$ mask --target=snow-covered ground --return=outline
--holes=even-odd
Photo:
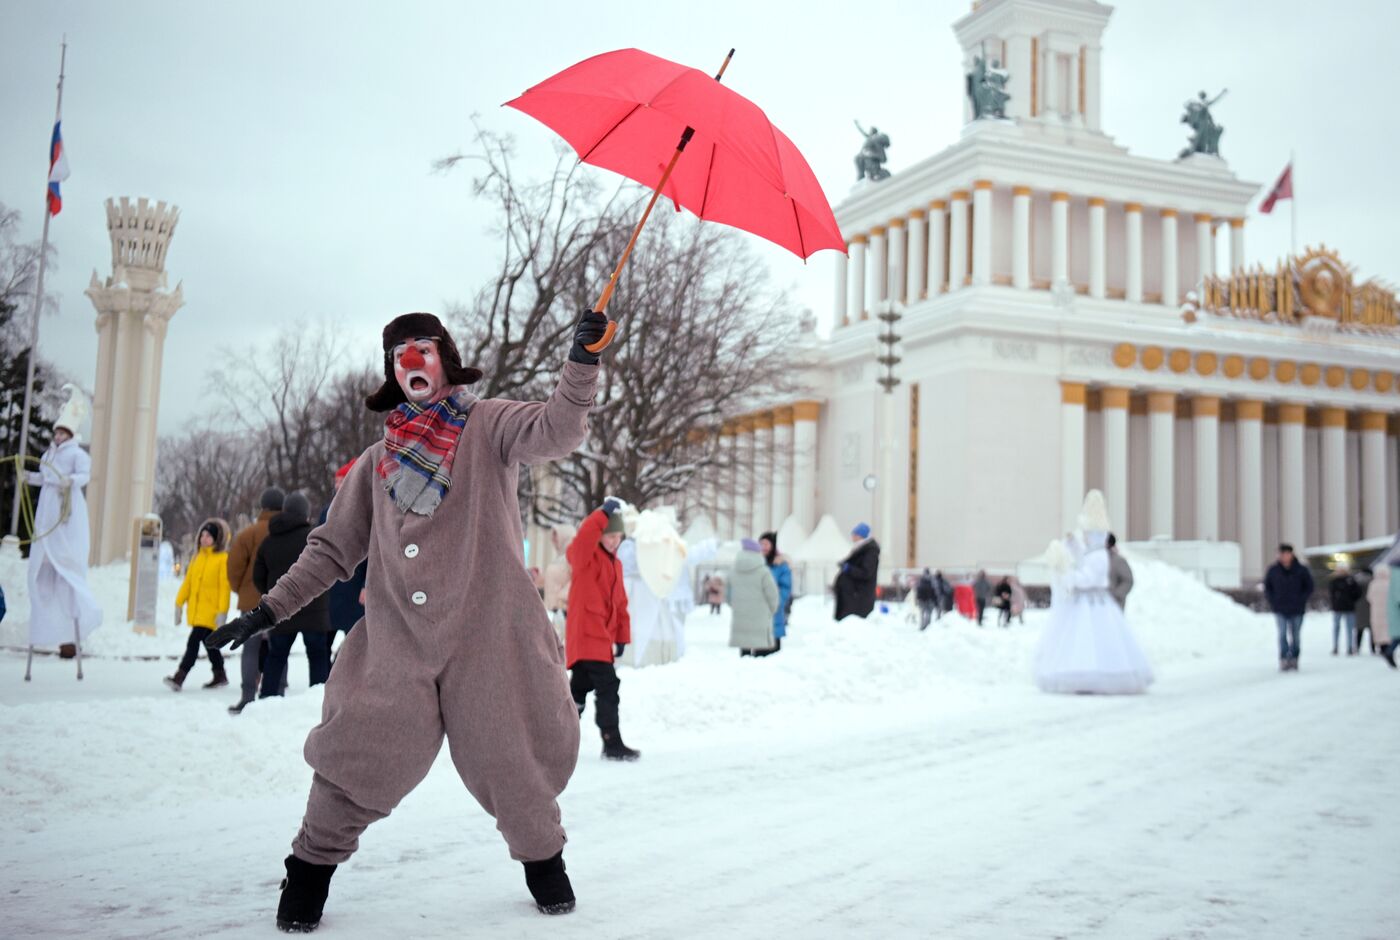
[[[578,911],[549,921],[536,913],[492,823],[463,790],[445,753],[424,784],[363,838],[360,853],[336,874],[321,934],[333,937],[829,937],[1376,938],[1400,936],[1400,915],[1389,865],[1400,853],[1400,678],[1374,656],[1331,658],[1328,619],[1308,618],[1300,674],[1278,674],[1272,618],[1249,613],[1165,565],[1140,562],[1128,616],[1158,668],[1150,694],[1124,698],[1040,695],[1029,682],[1029,660],[1044,612],[1009,630],[981,629],[953,615],[921,634],[903,612],[836,626],[820,600],[802,599],[782,654],[744,661],[726,647],[727,616],[698,611],[688,621],[689,654],[681,663],[622,673],[623,734],[645,757],[630,766],[602,762],[590,710],[579,768],[562,800]],[[119,567],[93,573],[110,621],[90,639],[85,681],[75,682],[73,664],[43,656],[23,683],[23,570],[16,559],[0,558],[11,611],[0,636],[0,799],[4,820],[1,934],[18,937],[271,937],[281,863],[303,808],[310,773],[300,757],[303,737],[319,716],[320,691],[306,689],[304,659],[294,660],[290,696],[226,715],[237,690],[200,691],[209,669],[202,661],[180,695],[162,687],[187,634],[170,622],[174,585],[162,593],[158,636],[134,636],[124,624],[125,574]]]

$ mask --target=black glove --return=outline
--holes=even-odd
[[[575,332],[574,343],[568,355],[568,360],[584,364],[593,365],[599,363],[599,356],[587,351],[584,346],[595,344],[604,338],[608,322],[607,315],[590,310],[583,311]]]
[[[230,650],[236,650],[253,636],[273,627],[275,622],[271,613],[264,604],[260,603],[256,608],[243,614],[215,630],[204,642],[206,649],[215,650],[231,644]]]
[[[614,658],[621,658],[625,648],[625,644],[619,643],[614,643]]]
[[[606,516],[611,517],[621,506],[620,500],[610,497],[604,501],[601,507]]]

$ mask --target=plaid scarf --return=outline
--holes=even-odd
[[[450,395],[425,407],[412,402],[401,403],[386,417],[384,442],[386,453],[376,467],[378,476],[400,510],[431,516],[444,497],[451,483],[451,470],[456,449],[474,397],[463,389],[458,389]]]

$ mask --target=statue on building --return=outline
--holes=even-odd
[[[1001,68],[999,60],[993,59],[989,64],[985,56],[975,56],[972,70],[966,74],[966,90],[972,105],[974,121],[986,118],[1005,119],[1005,107],[1011,96],[1006,90],[1009,73]]]
[[[1220,101],[1229,90],[1224,88],[1220,94],[1209,100],[1207,93],[1203,90],[1199,92],[1198,99],[1188,100],[1185,104],[1185,112],[1181,118],[1181,122],[1189,125],[1192,129],[1189,145],[1180,152],[1179,158],[1184,158],[1196,153],[1219,156],[1219,142],[1224,130],[1223,126],[1217,125],[1210,112],[1210,108]]]
[[[891,174],[883,166],[887,159],[887,150],[890,146],[890,139],[873,125],[868,131],[862,128],[857,119],[854,123],[857,129],[864,136],[864,142],[855,160],[858,173],[857,181],[867,179],[877,181],[889,178]]]

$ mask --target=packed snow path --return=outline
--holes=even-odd
[[[580,901],[575,914],[546,921],[530,905],[520,870],[444,758],[392,817],[369,830],[358,855],[336,874],[320,935],[328,938],[437,937],[823,937],[1394,938],[1397,909],[1386,865],[1400,848],[1398,677],[1373,656],[1331,658],[1325,618],[1309,617],[1300,674],[1277,674],[1270,621],[1247,614],[1249,635],[1211,656],[1166,656],[1151,694],[1130,699],[1039,695],[1024,676],[1039,617],[1006,632],[958,623],[919,634],[899,620],[840,629],[869,631],[846,645],[823,645],[839,628],[816,625],[772,660],[740,663],[723,645],[723,619],[692,616],[692,653],[681,665],[623,673],[623,733],[645,756],[633,766],[601,762],[589,711],[579,769],[562,801],[571,840],[565,853]],[[295,661],[293,695],[229,719],[225,692],[156,693],[169,663],[93,659],[83,687],[71,682],[71,665],[46,660],[26,688],[19,656],[0,657],[6,836],[0,848],[8,937],[271,937],[281,861],[301,814],[308,776],[299,746],[319,707],[319,695],[296,690],[305,665]],[[925,689],[862,703],[821,665],[838,648],[858,686],[927,651]],[[732,703],[764,701],[753,690],[767,690],[771,705],[745,718]],[[786,690],[805,674],[839,700],[822,705],[822,689]],[[983,659],[997,666],[1000,682],[978,675]],[[680,689],[682,708],[663,694]]]

